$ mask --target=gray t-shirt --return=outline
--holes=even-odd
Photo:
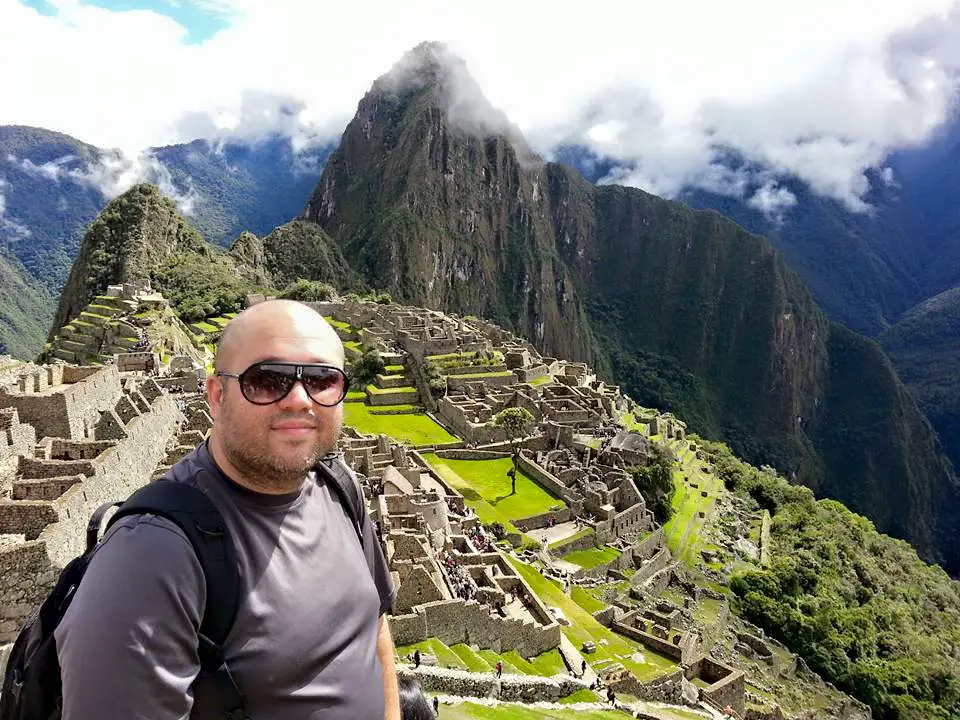
[[[363,514],[363,549],[349,516],[332,489],[310,477],[296,493],[280,496],[260,495],[235,484],[220,471],[204,443],[170,470],[172,479],[200,486],[221,510],[235,546],[241,577],[241,603],[225,648],[227,660],[242,691],[250,720],[363,720],[383,717],[384,705],[381,666],[376,651],[380,615],[391,607],[394,597],[388,569],[368,516]],[[64,697],[63,720],[143,719],[148,720],[223,718],[223,711],[205,682],[193,683],[199,668],[197,634],[206,597],[205,581],[194,551],[183,533],[167,520],[150,515],[123,518],[110,529],[95,552],[80,588],[55,634],[60,662]]]

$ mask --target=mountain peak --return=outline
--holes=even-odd
[[[515,126],[511,125],[505,113],[492,105],[468,70],[466,61],[441,42],[423,42],[405,53],[389,71],[376,80],[360,107],[362,112],[365,102],[380,106],[383,102],[404,104],[417,97],[427,100],[431,106],[443,110],[450,125],[469,134],[480,136],[505,136],[515,144],[523,144],[522,134]]]

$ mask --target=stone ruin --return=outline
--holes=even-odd
[[[85,548],[86,525],[93,511],[102,503],[121,500],[148,481],[155,468],[168,460],[168,449],[198,440],[196,433],[183,438],[185,418],[177,398],[162,388],[153,376],[120,370],[118,364],[78,366],[57,363],[23,372],[9,384],[0,387],[0,625],[0,644],[12,641],[24,621],[48,593],[62,567]]]

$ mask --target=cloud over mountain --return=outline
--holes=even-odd
[[[0,122],[33,124],[65,131],[99,146],[123,148],[131,156],[146,147],[205,137],[252,137],[271,130],[290,135],[300,147],[336,138],[372,81],[422,40],[439,40],[464,59],[476,85],[466,82],[457,109],[468,114],[475,86],[545,155],[561,144],[579,144],[615,161],[610,179],[669,196],[692,184],[738,195],[753,187],[750,203],[784,207],[789,198],[746,170],[731,169],[723,159],[732,152],[765,171],[798,176],[815,191],[862,210],[867,168],[881,166],[889,149],[922,142],[947,116],[956,93],[960,51],[960,7],[947,0],[884,1],[820,0],[790,5],[755,2],[706,3],[689,0],[654,5],[598,0],[580,14],[502,0],[475,5],[424,0],[415,2],[320,5],[284,0],[192,0],[199,9],[229,20],[229,26],[200,42],[187,42],[189,29],[153,10],[114,12],[72,0],[55,0],[46,16],[16,0],[0,0],[0,63],[19,70],[8,75]]]

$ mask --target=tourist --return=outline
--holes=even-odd
[[[399,701],[402,720],[435,720],[437,714],[438,700],[434,697],[433,708],[423,693],[420,684],[414,677],[400,677],[399,682]]]
[[[213,424],[209,438],[167,472],[167,481],[196,485],[206,493],[223,515],[241,572],[240,603],[224,649],[225,660],[245,701],[244,717],[289,720],[322,716],[325,720],[400,719],[399,694],[392,637],[385,617],[394,600],[389,571],[366,511],[359,519],[363,543],[331,482],[311,472],[321,458],[335,450],[341,429],[346,388],[342,342],[321,315],[299,302],[279,300],[255,304],[236,317],[224,331],[206,388]],[[63,686],[63,720],[148,717],[152,720],[224,718],[224,708],[208,678],[198,679],[198,630],[204,610],[205,586],[199,562],[185,535],[171,521],[150,515],[125,517],[111,527],[97,549],[55,636]]]
[[[581,677],[584,677],[586,672],[587,666],[585,659],[583,659],[581,665]]]
[[[496,673],[496,677],[499,678],[503,675],[502,674],[503,666],[502,661],[498,660],[495,666]]]
[[[434,712],[437,717],[439,717],[439,698],[438,696],[434,696],[433,701],[433,706]]]
[[[419,649],[416,649],[413,656],[415,668],[419,668],[421,661],[421,655]]]

